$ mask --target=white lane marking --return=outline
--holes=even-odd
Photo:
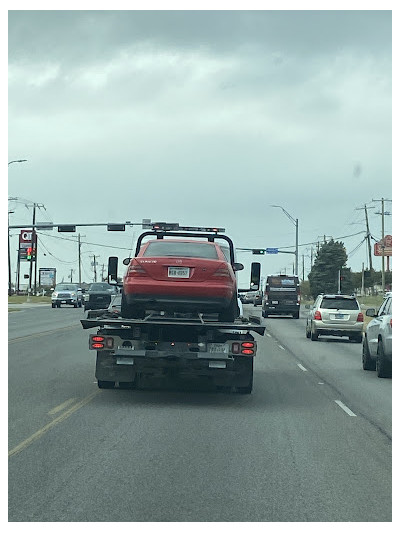
[[[271,335],[268,333],[266,333],[267,336],[271,338]]]
[[[286,349],[282,346],[278,344],[278,347],[283,350],[284,350]]]
[[[324,382],[320,382],[317,384],[322,385],[324,384]]]
[[[357,415],[353,412],[344,404],[340,401],[339,400],[335,400],[335,404],[336,402],[349,416],[353,416],[356,417]]]
[[[296,365],[301,369],[301,370],[306,372],[307,370],[303,365],[299,364]]]

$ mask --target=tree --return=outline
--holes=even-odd
[[[339,274],[340,276],[340,292],[344,294],[353,294],[354,288],[350,269],[346,267],[347,258],[347,254],[343,243],[331,240],[323,244],[318,252],[316,259],[309,275],[310,289],[311,293],[314,299],[319,293],[337,293],[339,288]]]

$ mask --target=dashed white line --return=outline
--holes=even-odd
[[[303,365],[299,364],[296,365],[303,371],[306,372],[307,370]]]
[[[356,417],[357,415],[353,412],[344,404],[340,401],[339,400],[335,400],[335,404],[336,403],[350,416]]]
[[[278,347],[283,350],[284,350],[286,349],[282,346],[278,344]]]
[[[271,335],[268,333],[266,333],[266,337],[267,336],[271,338]]]

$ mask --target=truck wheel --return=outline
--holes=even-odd
[[[78,307],[78,303],[74,303],[73,305],[75,309],[76,308]]]
[[[371,370],[371,371],[376,369],[376,362],[371,357],[366,335],[364,338],[362,350],[362,366],[364,370]]]
[[[59,303],[56,304],[57,308],[61,308],[61,304]]]
[[[311,340],[313,341],[317,341],[319,336],[318,333],[316,333],[311,330],[310,335]]]
[[[78,304],[78,307],[81,308],[82,307],[82,303],[81,300]]]
[[[299,311],[298,311],[294,313],[293,314],[293,318],[295,319],[299,319]]]
[[[378,342],[377,356],[376,365],[377,374],[379,378],[386,378],[391,377],[391,369],[390,364],[385,355],[382,341],[380,339]]]
[[[115,386],[115,382],[113,381],[106,381],[98,380],[98,387],[101,389],[113,389]]]
[[[311,333],[308,329],[306,324],[306,338],[310,338],[311,337]]]
[[[51,304],[53,309],[54,308],[56,307],[56,304],[54,303]]]

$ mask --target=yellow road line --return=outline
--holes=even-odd
[[[18,337],[8,340],[8,344],[12,344],[21,341],[26,340],[31,338],[35,338],[51,334],[57,332],[69,330],[77,327],[81,327],[81,324],[74,324],[76,325],[66,326],[64,327],[37,333],[24,336]]]
[[[75,402],[76,398],[70,398],[61,404],[57,406],[48,412],[49,415],[53,415],[56,414],[64,409],[69,405]]]
[[[30,445],[35,441],[39,439],[47,432],[58,424],[66,419],[79,409],[87,404],[97,395],[102,391],[98,390],[91,394],[74,405],[68,410],[36,432],[28,438],[12,449],[8,453],[9,457],[13,456],[19,453]]]

